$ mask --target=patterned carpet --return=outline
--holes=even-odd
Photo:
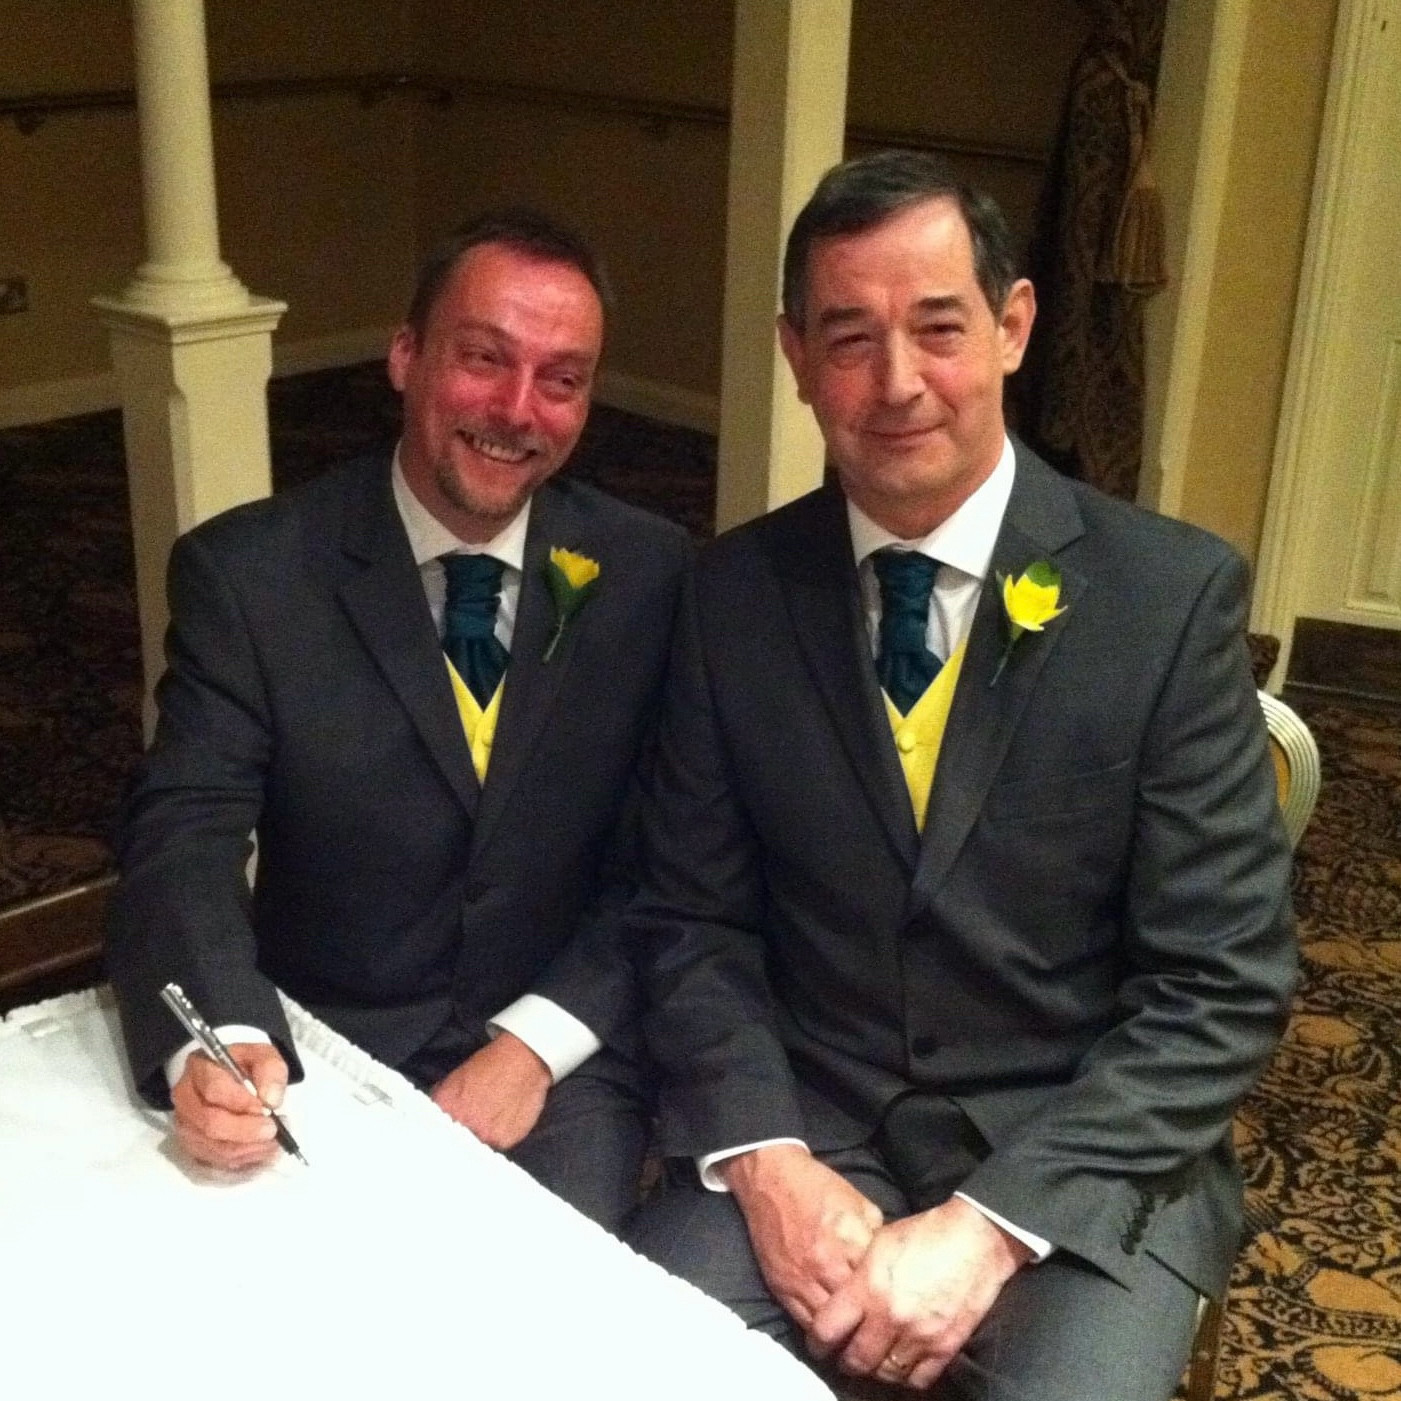
[[[1218,1396],[1260,1401],[1401,1401],[1401,793],[1401,715],[1383,710],[1299,700],[1322,751],[1324,785],[1318,809],[1300,848],[1295,879],[1305,971],[1289,1031],[1267,1075],[1238,1115],[1238,1135],[1255,1233],[1244,1249],[1232,1280]],[[0,907],[59,889],[108,868],[104,835],[138,751],[139,663],[120,427],[115,413],[0,432]],[[705,534],[714,508],[714,441],[601,407],[593,415],[570,470]],[[276,380],[270,390],[275,482],[281,488],[340,458],[394,441],[398,406],[376,366]]]
[[[1298,852],[1294,882],[1304,971],[1289,1029],[1266,1075],[1237,1116],[1237,1142],[1246,1179],[1248,1210],[1258,1231],[1245,1245],[1232,1279],[1217,1395],[1263,1401],[1332,1401],[1333,1397],[1401,1401],[1401,990],[1401,716],[1392,710],[1295,700],[1320,745],[1324,779],[1320,802]]]
[[[104,836],[140,746],[140,652],[134,597],[134,572],[119,416],[115,412],[0,432],[0,768],[0,907],[67,888],[108,868],[110,860]]]

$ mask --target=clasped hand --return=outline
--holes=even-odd
[[[718,1170],[742,1209],[760,1269],[771,1293],[806,1333],[836,1290],[848,1282],[884,1221],[880,1209],[848,1182],[812,1156],[807,1149],[794,1145],[773,1145],[726,1160]]]
[[[834,1359],[844,1371],[922,1389],[935,1381],[985,1316],[1008,1278],[1029,1258],[1031,1252],[958,1197],[922,1213],[885,1224],[877,1206],[802,1148],[775,1145],[735,1160],[725,1177],[740,1202],[763,1276],[777,1299],[801,1327],[815,1356]]]

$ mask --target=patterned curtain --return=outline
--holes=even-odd
[[[1167,0],[1079,0],[1093,18],[1093,29],[1073,68],[1055,152],[1046,183],[1028,261],[1038,298],[1038,318],[1024,369],[1013,382],[1012,413],[1021,434],[1059,469],[1127,499],[1135,497],[1141,460],[1144,384],[1142,325],[1145,300],[1165,284],[1161,198],[1149,163],[1154,94]]]

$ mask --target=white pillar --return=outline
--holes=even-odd
[[[185,311],[197,302],[208,309],[246,307],[250,295],[219,256],[211,116],[203,0],[132,0],[141,149],[141,167],[148,255],[125,296],[156,311]]]
[[[271,477],[265,388],[271,367],[271,336],[286,304],[252,296],[219,256],[211,120],[203,0],[132,0],[147,253],[130,284],[118,296],[93,299],[109,337],[122,397],[147,698],[147,729],[152,721],[150,691],[162,668],[162,641],[167,619],[163,574],[175,535],[226,507],[269,494]]]
[[[821,483],[823,446],[810,412],[799,401],[777,344],[774,321],[779,307],[783,243],[791,223],[823,172],[843,156],[851,0],[737,0],[732,91],[716,529],[730,527],[794,498]]]
[[[1213,308],[1218,239],[1222,230],[1233,145],[1233,132],[1243,69],[1248,60],[1247,36],[1251,8],[1247,0],[1175,0],[1168,8],[1157,89],[1152,161],[1168,215],[1165,228],[1168,284],[1161,294],[1149,299],[1144,320],[1146,384],[1142,463],[1137,493],[1138,503],[1163,515],[1182,515],[1187,463],[1197,419],[1209,324]]]

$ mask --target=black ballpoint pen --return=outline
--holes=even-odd
[[[170,982],[161,991],[161,996],[185,1029],[207,1055],[228,1072],[262,1104],[261,1099],[253,1083],[233,1058],[228,1049],[186,996],[178,984]],[[265,1104],[263,1109],[275,1125],[275,1139],[284,1151],[296,1157],[306,1166],[308,1162],[280,1116]]]

